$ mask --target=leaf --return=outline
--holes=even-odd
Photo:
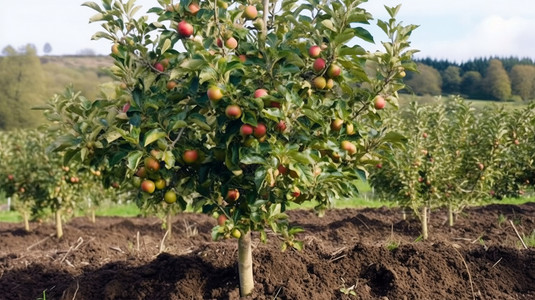
[[[171,169],[175,164],[175,158],[174,154],[170,151],[165,151],[163,155],[162,160],[165,162],[166,166],[167,169]]]
[[[192,71],[196,71],[206,64],[205,60],[199,59],[187,59],[183,61],[183,62],[180,66],[181,68],[186,69]]]
[[[93,2],[85,2],[80,6],[85,6],[93,9],[97,11],[102,13],[103,12],[99,5],[97,3]]]
[[[407,140],[407,138],[401,134],[397,132],[390,131],[383,137],[383,141],[387,142],[398,143],[406,142]]]
[[[158,128],[157,128],[150,131],[145,135],[145,139],[144,146],[145,147],[150,144],[158,140],[158,139],[166,137],[167,135],[164,131]]]
[[[169,39],[165,39],[165,40],[162,46],[161,52],[162,54],[166,52],[171,46],[171,40]]]
[[[131,170],[136,170],[139,163],[142,157],[143,153],[142,151],[132,151],[134,152],[130,152],[127,157],[127,167]]]
[[[322,21],[321,24],[332,31],[335,32],[337,31],[335,27],[334,26],[333,22],[330,19],[326,19]]]
[[[354,31],[355,36],[359,37],[365,41],[372,43],[375,43],[373,37],[369,32],[369,31],[361,27],[357,27],[353,29]]]

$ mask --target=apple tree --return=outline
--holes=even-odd
[[[137,197],[139,205],[160,205],[164,202],[176,203],[182,210],[187,204],[205,213],[218,215],[218,224],[213,230],[213,239],[232,237],[237,238],[241,295],[250,295],[253,290],[251,231],[259,232],[260,240],[266,241],[268,228],[282,238],[282,247],[303,248],[294,235],[301,230],[291,227],[284,212],[290,203],[317,202],[316,208],[321,214],[335,199],[353,196],[358,191],[353,182],[366,177],[366,168],[377,161],[375,152],[390,143],[399,142],[399,135],[389,133],[381,117],[383,108],[397,106],[397,91],[402,88],[405,70],[414,70],[409,40],[414,25],[403,26],[395,18],[400,7],[386,7],[391,19],[376,22],[387,38],[383,51],[368,52],[360,44],[374,42],[372,35],[360,24],[368,24],[373,16],[358,6],[365,1],[245,1],[158,1],[159,7],[150,8],[145,16],[135,17],[140,8],[131,2],[105,0],[100,4],[89,2],[83,4],[98,12],[90,21],[102,23],[103,31],[96,33],[92,38],[110,40],[111,54],[115,61],[112,71],[119,81],[120,90],[114,100],[105,98],[70,106],[62,125],[69,131],[51,147],[66,151],[66,156],[90,164],[104,163],[118,179],[138,182]]]

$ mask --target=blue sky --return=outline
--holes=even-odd
[[[429,57],[459,61],[465,61],[474,57],[497,56],[514,56],[535,58],[535,0],[370,0],[361,6],[369,10],[376,18],[387,19],[383,5],[393,6],[401,3],[402,7],[398,18],[406,24],[416,24],[421,26],[413,33],[412,42],[413,47],[421,51],[416,57]],[[4,1],[0,10],[0,50],[9,45],[19,47],[29,43],[35,44],[41,55],[43,46],[47,42],[52,45],[54,55],[75,54],[84,49],[91,49],[98,54],[109,54],[110,44],[107,40],[90,41],[91,34],[101,29],[99,24],[89,24],[88,20],[94,13],[90,8],[80,6],[85,1],[71,0],[27,0],[25,1]],[[143,7],[142,12],[158,4],[156,0],[136,0]],[[384,37],[370,25],[369,29],[378,41]],[[374,45],[362,45],[372,50]]]

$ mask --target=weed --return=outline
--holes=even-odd
[[[396,241],[391,241],[387,244],[386,248],[390,251],[396,250],[400,246],[400,242]]]
[[[498,217],[498,226],[501,227],[501,225],[508,219],[502,214],[501,213]]]
[[[535,248],[535,230],[534,230],[528,235],[522,234],[522,239],[527,247],[534,248]]]
[[[341,278],[342,282],[342,287],[340,288],[340,292],[346,295],[358,296],[357,295],[355,291],[356,286],[358,285],[358,281],[353,285],[349,287],[346,288],[345,286],[345,282],[343,278]]]

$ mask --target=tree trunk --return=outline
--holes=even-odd
[[[428,236],[428,217],[427,213],[428,207],[424,205],[422,208],[421,212],[421,216],[422,234],[422,238],[425,240],[427,240]]]
[[[96,209],[93,207],[92,209],[91,207],[90,214],[90,219],[92,223],[96,223],[96,219],[95,212]]]
[[[26,211],[24,211],[22,215],[23,215],[24,230],[27,232],[31,231],[30,230],[29,221],[29,213]]]
[[[454,225],[454,217],[452,205],[450,204],[448,207],[448,222],[450,227],[453,227]]]
[[[59,209],[55,212],[56,229],[57,235],[56,233],[57,238],[62,238],[63,235],[63,231],[61,217],[61,213]]]
[[[250,231],[241,236],[238,241],[238,264],[239,270],[240,290],[240,294],[242,298],[249,295],[253,292],[254,288],[253,272],[252,259],[251,236]]]

